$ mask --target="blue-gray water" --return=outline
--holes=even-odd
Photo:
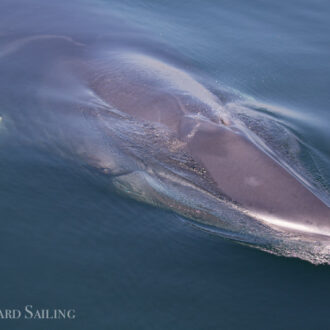
[[[299,162],[323,196],[329,195],[330,179],[329,81],[330,77],[330,4],[326,1],[290,1],[280,4],[269,1],[68,1],[4,1],[0,3],[0,113],[2,117],[0,146],[0,205],[1,209],[0,264],[1,283],[0,310],[31,305],[40,308],[75,308],[77,317],[73,320],[0,320],[0,329],[259,329],[329,329],[330,270],[328,265],[315,265],[298,259],[279,257],[243,246],[196,228],[173,213],[143,204],[114,193],[105,178],[73,159],[50,152],[48,143],[32,144],[37,113],[43,109],[35,98],[49,99],[50,91],[42,72],[55,74],[47,65],[49,55],[40,43],[40,59],[35,58],[33,43],[24,50],[24,56],[20,56],[20,45],[5,50],[5,45],[29,35],[68,35],[79,40],[102,40],[113,31],[113,19],[118,20],[134,43],[137,39],[132,30],[160,43],[170,58],[174,56],[186,66],[211,80],[215,84],[263,104],[256,109],[279,123],[298,140],[301,152]],[[72,53],[69,47],[63,55],[55,42],[50,56],[55,58]],[[9,113],[20,120],[15,123],[5,121]],[[28,111],[29,116],[22,117],[17,115]],[[17,138],[13,138],[11,131],[17,133]]]

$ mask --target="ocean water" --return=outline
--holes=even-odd
[[[40,1],[1,0],[0,5],[0,205],[1,209],[0,254],[0,309],[23,309],[27,305],[33,305],[35,309],[76,309],[76,319],[50,320],[0,319],[0,329],[291,329],[329,329],[330,266],[321,262],[325,260],[306,256],[302,251],[288,252],[289,258],[268,253],[239,244],[216,233],[205,230],[171,210],[142,203],[114,190],[107,176],[96,170],[91,162],[85,163],[82,155],[91,151],[87,140],[100,141],[90,133],[83,142],[87,149],[78,152],[73,131],[83,135],[87,127],[68,111],[73,102],[85,106],[91,91],[65,69],[75,58],[75,65],[84,59],[84,45],[92,45],[92,50],[114,45],[166,59],[206,81],[216,90],[248,104],[248,124],[276,149],[292,168],[307,179],[315,193],[329,205],[330,177],[330,97],[329,91],[330,69],[330,4],[326,1],[289,1],[281,3],[270,1],[109,1]]]

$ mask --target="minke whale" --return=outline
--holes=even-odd
[[[39,95],[40,105],[29,112],[29,130],[21,110],[11,116],[11,120],[26,133],[26,141],[41,141],[47,150],[56,152],[63,157],[74,157],[109,179],[113,187],[123,194],[154,205],[169,209],[222,236],[277,254],[295,256],[315,262],[330,262],[330,208],[295,175],[253,138],[253,133],[233,115],[233,107],[228,108],[225,99],[221,99],[221,91],[214,93],[207,83],[169,57],[137,47],[111,46],[83,42],[64,36],[45,35],[16,40],[0,53],[4,58],[17,57],[24,50],[26,56],[37,54],[42,64],[38,65],[40,85],[35,93]]]

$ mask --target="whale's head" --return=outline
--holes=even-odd
[[[238,121],[226,104],[192,75],[172,64],[152,56],[134,52],[115,51],[102,53],[97,60],[93,59],[72,63],[74,73],[83,83],[84,95],[90,97],[87,106],[79,106],[97,138],[83,141],[89,146],[86,159],[93,166],[99,168],[110,177],[114,186],[134,198],[173,210],[198,222],[220,230],[221,234],[250,244],[261,245],[269,251],[269,246],[288,246],[291,242],[312,248],[319,244],[319,255],[323,253],[323,261],[329,257],[328,248],[330,244],[330,208],[312,192],[301,178],[265,148],[248,128]]]

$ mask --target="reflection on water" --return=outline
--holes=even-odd
[[[277,161],[329,205],[330,174],[328,115],[329,49],[326,45],[329,29],[326,12],[327,4],[321,1],[307,10],[293,2],[282,6],[256,1],[249,3],[183,1],[179,3],[133,1],[31,2],[5,0],[0,3],[0,145],[2,229],[1,248],[3,281],[9,284],[3,291],[1,304],[77,307],[78,322],[63,324],[69,328],[114,327],[121,328],[200,329],[204,327],[241,328],[253,324],[253,328],[277,328],[271,311],[275,309],[282,315],[279,327],[297,326],[310,329],[309,321],[290,317],[306,307],[299,297],[304,294],[310,302],[310,312],[323,328],[327,322],[327,269],[288,259],[277,258],[225,241],[221,237],[242,241],[273,253],[298,257],[317,263],[328,261],[329,253],[321,238],[300,242],[303,237],[284,234],[256,222],[217,192],[202,168],[183,152],[182,140],[175,138],[162,126],[133,120],[130,114],[110,105],[109,99],[120,102],[122,107],[132,108],[122,86],[136,86],[122,74],[132,65],[138,76],[165,93],[173,89],[180,98],[166,100],[167,109],[174,109],[179,103],[181,112],[191,111],[193,120],[206,120],[231,126],[233,122],[256,144]],[[184,221],[169,210],[203,222],[208,233],[195,229],[196,222]],[[108,72],[118,80],[110,95],[104,83]],[[127,195],[168,209],[158,209],[127,199]],[[155,108],[151,115],[158,116],[159,95],[154,91]],[[175,118],[157,118],[176,126]],[[118,63],[110,50],[121,54]],[[146,66],[151,76],[144,77]],[[126,194],[117,195],[116,187]],[[263,302],[265,292],[271,298]],[[236,318],[238,309],[243,317]]]

